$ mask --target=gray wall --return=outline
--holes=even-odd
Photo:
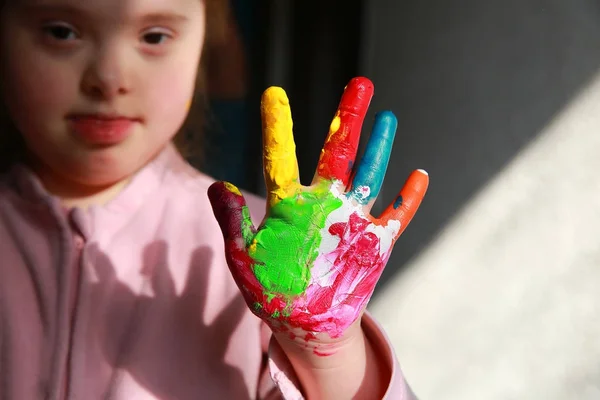
[[[369,0],[365,20],[368,34],[362,52],[362,73],[373,79],[376,91],[372,111],[390,108],[399,116],[398,137],[383,192],[383,203],[390,201],[412,168],[426,168],[430,173],[432,184],[420,211],[396,246],[382,282],[370,307],[391,337],[406,376],[421,399],[499,400],[516,399],[600,399],[600,300],[597,291],[600,272],[600,2],[593,0],[413,1]]]
[[[431,186],[421,210],[403,238],[398,242],[384,280],[400,271],[405,263],[431,241],[466,201],[502,169],[589,81],[600,66],[600,2],[593,0],[506,0],[416,1],[368,0],[362,73],[375,81],[375,96],[370,110],[393,109],[399,121],[397,138],[383,193],[383,201],[390,201],[412,169],[424,167],[431,175]]]

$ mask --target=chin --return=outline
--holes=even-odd
[[[132,149],[131,147],[119,146],[119,147],[86,155],[80,159],[72,161],[78,166],[68,167],[62,170],[67,173],[73,174],[73,171],[78,171],[76,175],[72,178],[81,184],[89,186],[109,186],[131,178],[134,175],[150,160],[153,152],[148,149]]]
[[[80,186],[92,188],[106,188],[117,184],[130,178],[134,174],[123,171],[105,171],[102,173],[83,173],[65,175],[66,178]]]
[[[99,187],[99,188],[112,186],[130,178],[139,170],[140,166],[129,164],[114,163],[108,164],[84,163],[74,163],[69,165],[63,165],[61,169],[64,177],[73,182],[81,186],[90,187]]]

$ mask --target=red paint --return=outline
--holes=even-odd
[[[382,258],[379,253],[380,245],[379,238],[371,232],[364,232],[371,222],[354,213],[350,217],[348,222],[342,222],[334,224],[329,229],[330,233],[341,238],[337,247],[332,253],[333,269],[336,274],[332,288],[323,288],[315,284],[309,286],[305,295],[294,301],[294,311],[290,319],[289,323],[311,332],[327,332],[333,337],[347,329],[355,320],[350,318],[355,315],[365,307],[384,268],[387,258]],[[351,316],[342,310],[343,306],[352,311]],[[350,287],[353,282],[358,282],[354,288]],[[344,298],[335,298],[336,295]]]
[[[313,350],[313,353],[318,356],[325,357],[331,356],[332,355],[336,353],[332,351],[326,352],[324,352],[319,350],[315,347]]]
[[[243,196],[229,191],[223,183],[214,183],[209,190],[209,197],[224,237],[228,264],[236,283],[254,314],[266,321],[274,332],[286,332],[293,340],[300,331],[308,332],[304,337],[306,343],[318,341],[314,333],[326,332],[332,337],[339,337],[361,314],[370,298],[389,257],[389,253],[380,255],[380,242],[376,234],[365,231],[372,223],[385,224],[391,219],[400,220],[402,227],[394,241],[408,224],[422,200],[428,184],[427,173],[414,172],[399,195],[404,199],[401,205],[390,205],[379,219],[352,214],[347,222],[336,223],[329,228],[329,232],[339,238],[338,246],[321,261],[332,265],[332,287],[322,287],[315,283],[311,284],[303,295],[288,299],[277,293],[266,293],[253,271],[255,262],[248,253],[251,237],[243,237],[244,232],[255,231],[243,217],[244,201]],[[340,123],[339,129],[329,137],[319,161],[318,174],[320,178],[341,180],[347,187],[358,146],[360,132],[365,115],[373,93],[373,86],[367,78],[356,78],[350,82],[342,97],[338,112]],[[329,355],[320,348],[314,350],[317,355]]]
[[[336,133],[331,133],[324,147],[317,169],[318,174],[321,178],[341,180],[347,186],[352,170],[354,161],[357,153],[362,125],[370,103],[374,90],[372,82],[366,78],[361,77],[352,79],[343,93],[338,109],[338,115],[340,119],[340,126]]]
[[[81,139],[85,142],[94,145],[115,145],[125,140],[131,133],[135,125],[138,121],[130,118],[115,116],[89,115],[82,115],[69,118],[69,124],[73,134]]]
[[[246,205],[244,198],[240,195],[229,191],[223,182],[215,182],[208,190],[208,194],[215,217],[219,224],[224,240],[228,265],[235,281],[251,309],[255,311],[255,303],[263,304],[262,286],[255,277],[252,268],[254,261],[247,253],[245,240],[242,234],[245,222],[243,218],[243,209]]]
[[[242,218],[242,209],[245,205],[243,197],[228,190],[223,183],[215,183],[210,187],[208,192],[215,215],[220,225],[224,237],[228,264],[234,279],[249,306],[255,315],[269,322],[270,327],[275,331],[286,331],[288,327],[299,328],[308,333],[305,337],[306,342],[316,338],[311,332],[327,332],[332,337],[338,337],[354,322],[366,305],[388,259],[380,256],[380,239],[374,234],[365,230],[372,222],[353,212],[348,221],[334,224],[329,228],[330,233],[340,238],[337,248],[329,254],[335,273],[333,286],[324,288],[316,284],[311,284],[303,295],[289,300],[276,293],[268,294],[254,275],[253,266],[255,262],[248,254],[246,242],[242,236],[244,222]]]
[[[288,328],[280,323],[284,317],[273,319],[272,315],[285,313],[289,302],[279,294],[268,295],[254,274],[253,269],[255,262],[248,253],[246,240],[243,236],[243,227],[251,222],[245,221],[243,215],[243,209],[246,205],[244,198],[239,194],[229,191],[223,182],[216,182],[208,189],[208,194],[214,214],[220,226],[224,238],[227,262],[233,277],[247,304],[254,314],[263,319],[271,321],[271,328],[278,331],[284,331]],[[255,232],[253,225],[250,229]]]

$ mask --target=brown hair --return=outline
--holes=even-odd
[[[182,128],[174,138],[174,143],[181,154],[186,157],[194,157],[198,163],[202,160],[202,152],[199,150],[204,147],[203,138],[202,133],[205,127],[205,118],[208,108],[207,75],[207,69],[209,62],[209,55],[212,49],[220,46],[226,42],[227,38],[227,26],[229,22],[230,15],[229,0],[204,0],[206,12],[206,35],[198,73],[194,96],[190,110],[187,119]]]
[[[208,105],[206,87],[206,76],[207,54],[211,49],[224,43],[226,39],[227,26],[230,15],[229,0],[203,0],[205,4],[206,26],[206,36],[199,68],[195,93],[188,116],[182,128],[174,138],[174,143],[184,157],[193,156],[197,159],[201,159],[202,133],[204,126],[205,115]],[[20,161],[24,155],[25,147],[22,137],[10,119],[7,108],[2,99],[0,99],[0,173],[7,171],[14,163]],[[8,0],[0,0],[0,13],[6,4]],[[0,85],[0,93],[4,92]]]

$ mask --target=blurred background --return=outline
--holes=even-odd
[[[419,399],[478,400],[541,399],[600,399],[600,228],[600,3],[596,0],[477,0],[400,2],[391,0],[232,1],[231,42],[221,49],[215,49],[214,80],[223,83],[212,87],[204,171],[262,195],[260,95],[271,84],[285,87],[291,102],[302,182],[310,182],[327,131],[345,84],[356,75],[368,76],[375,84],[375,94],[365,128],[366,139],[374,112],[390,108],[399,119],[397,139],[376,213],[392,200],[411,170],[424,167],[431,175],[430,189],[417,215],[398,243],[369,308],[384,326],[394,345],[404,373]]]

